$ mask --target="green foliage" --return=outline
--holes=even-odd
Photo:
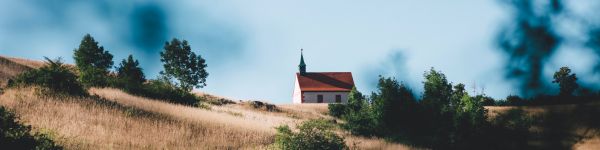
[[[19,119],[11,112],[2,106],[0,106],[0,147],[12,149],[46,149],[50,150],[57,149],[62,149],[62,147],[53,142],[51,138],[46,134],[36,133],[33,135],[31,135],[31,126],[23,125],[16,121]]]
[[[114,56],[107,51],[106,52],[102,46],[98,46],[98,44],[90,34],[86,34],[83,38],[79,46],[79,48],[74,50],[74,57],[76,65],[79,70],[79,78],[80,82],[86,86],[104,86],[108,85],[108,78],[107,80],[108,69],[112,67],[113,63],[112,58]]]
[[[345,121],[346,119],[346,124],[342,124],[342,127],[347,130],[356,135],[364,135],[368,136],[377,134],[377,128],[375,124],[375,120],[373,117],[372,112],[369,106],[365,103],[363,107],[360,108],[362,109],[356,110],[352,110],[348,112],[344,115],[342,117]]]
[[[491,97],[484,95],[478,95],[472,98],[479,99],[481,101],[484,106],[492,106],[496,105],[496,100]]]
[[[484,149],[491,145],[501,148],[515,148],[510,146],[517,144],[517,148],[521,148],[520,141],[514,141],[513,137],[529,133],[525,130],[530,127],[527,123],[528,116],[522,116],[516,117],[512,114],[507,114],[497,120],[489,121],[487,111],[484,107],[485,102],[494,103],[493,99],[483,95],[472,97],[466,92],[464,84],[456,84],[453,90],[444,74],[432,69],[423,76],[425,76],[425,89],[422,101],[417,101],[408,87],[392,78],[379,77],[378,90],[367,99],[356,90],[351,93],[357,93],[355,100],[356,104],[348,104],[342,117],[347,122],[341,126],[353,134],[369,136],[379,136],[394,141],[402,142],[407,144],[437,149]],[[505,126],[513,121],[517,127]],[[336,105],[332,105],[329,110],[338,109]],[[497,140],[508,145],[495,144]],[[360,109],[351,109],[351,106]]]
[[[343,138],[335,134],[332,130],[334,125],[329,122],[325,120],[319,119],[321,120],[310,120],[303,123],[296,128],[300,131],[296,132],[292,131],[287,125],[277,127],[277,133],[275,137],[275,145],[278,149],[287,150],[289,149],[294,150],[299,150],[303,149],[310,150],[314,149],[325,150],[333,150],[348,149]]]
[[[576,83],[577,79],[576,74],[571,74],[571,70],[567,67],[561,67],[559,71],[555,72],[553,76],[554,80],[551,82],[559,84],[560,88],[560,94],[558,95],[565,96],[572,96],[573,92],[580,86]]]
[[[121,63],[117,68],[117,74],[116,78],[112,84],[117,87],[124,89],[126,91],[134,93],[139,92],[142,90],[142,86],[143,84],[146,80],[141,68],[139,66],[139,62],[136,60],[134,60],[132,55],[129,55],[127,59],[123,59]]]
[[[452,92],[452,85],[448,83],[445,75],[431,67],[430,71],[424,73],[425,81],[423,82],[424,86],[424,90],[422,102],[425,107],[434,111],[442,111],[442,109],[447,109],[444,107],[449,105]]]
[[[359,111],[365,104],[365,99],[363,95],[355,88],[357,87],[353,87],[348,96],[348,103],[346,104],[328,104],[329,114],[332,116],[340,118],[341,117],[345,114],[355,111]]]
[[[418,111],[417,103],[410,89],[403,84],[398,82],[392,78],[388,78],[380,77],[378,85],[378,91],[372,94],[371,97],[373,102],[372,107],[372,114],[377,128],[381,134],[391,133],[403,135],[411,131],[402,129],[408,129],[414,122],[407,122],[407,120],[414,120],[414,114],[410,114]]]
[[[329,115],[339,118],[343,115],[347,113],[347,108],[346,104],[339,104],[331,103],[333,104],[328,104]]]
[[[62,62],[60,58],[56,60],[50,60],[49,58],[45,58],[46,60],[46,65],[38,69],[34,69],[21,74],[17,76],[11,84],[11,86],[18,85],[36,85],[40,86],[45,87],[54,92],[73,95],[86,95],[86,91],[80,84],[77,80],[77,76],[66,66]]]
[[[138,91],[134,91],[133,94],[160,100],[165,100],[169,102],[187,105],[200,106],[200,98],[188,92],[175,87],[175,86],[168,81],[161,79],[156,80],[149,80],[149,82],[143,85],[142,89]]]
[[[186,40],[180,41],[175,38],[170,42],[166,42],[164,47],[164,51],[160,52],[161,58],[162,63],[163,61],[164,72],[160,73],[169,79],[174,78],[178,81],[175,85],[179,88],[185,91],[191,91],[194,87],[199,88],[206,86],[206,79],[209,74],[205,69],[207,66],[204,59],[200,56],[191,51],[191,48]]]
[[[363,108],[366,104],[367,103],[365,98],[363,94],[362,93],[358,91],[356,87],[353,87],[348,96],[348,108],[354,111],[358,111]]]

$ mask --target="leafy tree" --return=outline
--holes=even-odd
[[[294,133],[287,125],[277,127],[277,133],[275,137],[275,145],[278,149],[289,150],[311,149],[328,150],[335,150],[348,149],[343,138],[335,134],[332,130],[334,126],[326,121],[327,120],[310,120],[303,123],[297,127],[299,131]]]
[[[571,70],[567,67],[561,67],[559,71],[555,72],[553,76],[554,80],[551,82],[559,84],[560,88],[560,95],[565,96],[571,96],[573,93],[579,86],[576,82],[577,80],[576,74],[571,74]]]
[[[346,124],[343,124],[342,127],[347,130],[356,135],[375,135],[376,133],[377,126],[375,124],[375,119],[373,118],[372,111],[371,107],[365,103],[363,103],[363,105],[360,110],[355,111],[350,109],[351,111],[341,117],[345,120],[346,120]]]
[[[445,75],[441,72],[437,71],[432,67],[429,72],[425,72],[424,77],[425,77],[423,98],[422,102],[424,106],[430,109],[436,110],[440,110],[445,109],[445,106],[450,103],[450,99],[452,92],[452,85],[448,83]]]
[[[74,57],[76,65],[79,70],[79,79],[81,83],[87,86],[106,86],[108,82],[107,83],[107,79],[108,69],[112,67],[113,63],[112,58],[114,56],[107,51],[106,52],[102,46],[98,46],[98,44],[90,34],[86,34],[83,38],[79,46],[79,48],[74,50]]]
[[[19,75],[14,80],[13,84],[34,85],[42,86],[47,88],[53,92],[75,95],[83,95],[87,94],[79,82],[77,82],[77,77],[67,66],[63,64],[60,58],[56,60],[52,60],[46,57],[46,65],[38,69],[34,69]]]
[[[454,91],[453,89],[450,103],[450,106],[455,107],[457,107],[459,105],[465,94],[467,94],[466,90],[465,89],[465,85],[461,83],[458,84],[454,86]]]
[[[353,87],[348,96],[348,109],[352,110],[353,111],[358,111],[362,109],[366,104],[366,100],[363,94],[359,91],[358,91],[356,87]]]
[[[200,88],[206,86],[206,79],[209,74],[205,69],[207,66],[204,59],[200,56],[191,51],[191,48],[186,40],[180,41],[175,38],[170,42],[166,42],[164,47],[164,51],[160,52],[162,62],[165,70],[161,74],[168,78],[174,78],[178,81],[177,86],[185,91],[191,91],[193,87]]]
[[[127,59],[123,59],[121,63],[117,68],[117,75],[118,81],[122,87],[123,87],[128,90],[135,90],[141,88],[141,86],[146,80],[141,68],[139,66],[139,62],[136,60],[134,60],[132,55],[129,55]]]
[[[415,115],[416,101],[412,93],[408,87],[392,78],[388,78],[380,77],[378,85],[378,92],[372,94],[373,106],[373,116],[379,129],[382,130],[381,133],[387,133],[391,131],[395,133],[402,132],[407,132],[406,130],[402,131],[398,129],[407,129],[407,125],[409,125],[413,122],[409,122],[406,120],[412,120],[411,116],[412,117]]]

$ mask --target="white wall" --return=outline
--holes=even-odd
[[[293,93],[292,94],[293,102],[294,104],[298,104],[302,103],[301,100],[302,95],[300,89],[299,83],[297,79],[296,77],[296,79]]]
[[[335,100],[336,95],[341,95],[341,103],[347,103],[348,99],[348,96],[349,92],[305,92],[303,93],[305,102],[303,103],[317,103],[318,101],[318,95],[323,95],[323,103],[336,103]]]

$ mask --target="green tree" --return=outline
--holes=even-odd
[[[364,95],[359,91],[358,91],[356,87],[353,87],[349,94],[348,95],[348,102],[347,107],[352,111],[358,111],[362,109],[366,104],[365,105],[366,101]]]
[[[206,86],[206,79],[209,74],[205,69],[207,66],[205,60],[200,56],[191,51],[191,47],[186,40],[180,41],[175,38],[170,42],[165,42],[164,50],[160,52],[161,58],[162,63],[163,61],[164,72],[161,71],[161,74],[170,79],[175,78],[178,82],[175,84],[184,91],[191,91],[194,87],[199,88]]]
[[[129,55],[127,59],[123,59],[121,63],[117,69],[117,77],[125,79],[129,82],[131,83],[140,84],[142,83],[146,80],[142,70],[143,69],[139,67],[139,63],[138,60],[134,60],[132,55]]]
[[[74,50],[74,57],[76,65],[79,70],[79,79],[81,83],[87,86],[106,86],[108,82],[107,75],[109,71],[108,69],[112,67],[113,63],[112,58],[114,56],[107,51],[106,52],[102,46],[98,46],[98,44],[90,34],[86,34],[81,41],[79,48]]]
[[[424,90],[422,102],[427,108],[435,110],[439,110],[446,109],[445,107],[450,103],[452,92],[452,86],[447,80],[445,75],[431,67],[430,71],[424,73],[425,80],[424,82]]]
[[[373,116],[381,133],[391,133],[406,132],[411,129],[407,126],[414,122],[409,122],[416,113],[416,101],[410,89],[403,84],[392,78],[380,77],[378,85],[378,91],[372,95],[373,105]]]
[[[122,61],[117,68],[117,77],[121,87],[125,88],[127,90],[140,90],[138,89],[142,87],[141,86],[146,80],[142,70],[143,69],[139,67],[139,63],[136,59],[135,61],[132,55],[129,55],[127,59],[123,59]]]
[[[576,82],[577,80],[576,74],[571,74],[571,70],[567,67],[561,67],[559,71],[555,72],[553,76],[554,80],[551,82],[559,84],[560,90],[560,95],[565,96],[571,96],[573,93],[579,86]]]

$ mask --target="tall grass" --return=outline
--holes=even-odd
[[[209,121],[204,122],[189,120],[142,110],[132,107],[122,106],[117,103],[102,102],[100,98],[66,97],[49,97],[36,94],[36,88],[22,88],[18,89],[8,89],[0,98],[0,104],[12,110],[19,114],[23,122],[32,126],[34,130],[55,133],[57,142],[69,149],[191,149],[233,149],[248,148],[252,149],[270,144],[273,139],[272,134],[264,131],[249,130],[235,126],[231,126]],[[169,111],[179,111],[175,109]]]

